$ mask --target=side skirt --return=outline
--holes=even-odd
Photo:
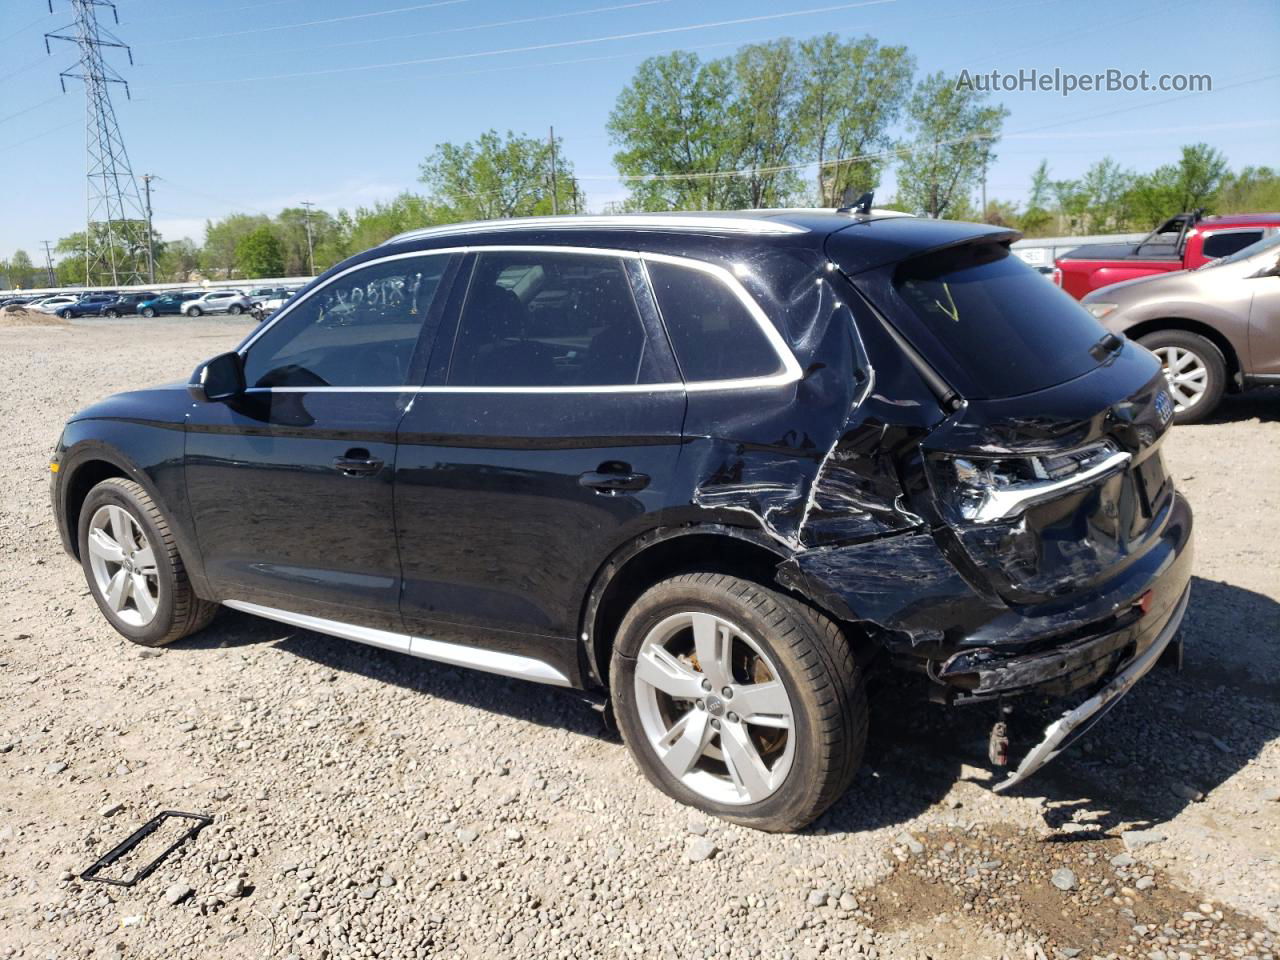
[[[570,679],[546,662],[527,657],[340,622],[237,600],[224,600],[223,605],[243,612],[321,633],[405,653],[438,662],[563,687],[571,686]]]

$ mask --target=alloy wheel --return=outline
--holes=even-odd
[[[1192,407],[1202,399],[1208,386],[1209,372],[1202,358],[1192,351],[1180,346],[1169,345],[1156,347],[1152,350],[1161,362],[1171,395],[1174,401],[1176,412],[1182,412]]]
[[[90,521],[87,540],[90,564],[96,587],[114,614],[123,622],[134,627],[146,627],[155,617],[159,606],[160,586],[155,552],[141,524],[123,507],[107,503],[97,510]]]
[[[639,717],[650,746],[671,775],[696,794],[715,803],[738,805],[760,803],[780,788],[793,764],[795,739],[793,729],[795,713],[780,674],[759,643],[734,624],[709,612],[689,611],[666,617],[646,635],[637,654],[634,684]]]

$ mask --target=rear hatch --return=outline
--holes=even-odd
[[[1172,417],[1172,405],[1157,360],[1141,347],[1112,336],[1071,298],[1008,252],[1011,237],[974,227],[975,235],[849,277],[950,392],[951,414],[923,441],[923,458],[913,467],[925,473],[925,482],[904,481],[914,493],[912,507],[933,521],[936,534],[972,581],[1013,604],[1041,603],[1089,588],[1123,571],[1156,541],[1174,496],[1160,457],[1160,444]]]

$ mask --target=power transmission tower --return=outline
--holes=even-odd
[[[115,286],[142,283],[148,260],[144,211],[110,97],[110,84],[122,84],[128,98],[128,84],[103,58],[103,48],[125,49],[132,65],[130,48],[98,24],[97,7],[109,7],[117,24],[116,6],[108,0],[70,0],[75,22],[45,36],[46,52],[52,52],[48,41],[56,39],[76,43],[80,54],[77,64],[59,74],[63,92],[68,78],[82,80],[86,91],[87,211],[85,240],[86,286],[109,284]],[[48,0],[51,14],[54,0]]]

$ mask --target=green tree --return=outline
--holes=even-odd
[[[359,207],[352,213],[340,211],[336,220],[333,236],[316,249],[317,269],[325,268],[356,252],[378,245],[399,233],[431,225],[450,222],[451,218],[448,212],[432,205],[424,197],[406,191],[388,201],[377,202],[370,207]]]
[[[158,282],[187,282],[198,268],[200,260],[200,249],[191,238],[182,238],[177,240],[164,243],[162,248],[157,248],[156,263],[156,276]]]
[[[201,269],[210,274],[221,274],[222,278],[232,278],[237,265],[237,248],[244,239],[259,228],[270,225],[270,218],[260,214],[255,215],[239,213],[233,213],[216,222],[206,220],[205,241],[201,251]]]
[[[273,227],[281,246],[284,261],[283,276],[309,276],[311,272],[308,250],[308,213],[304,207],[290,207],[282,210],[273,220]],[[339,231],[338,219],[326,211],[314,209],[309,214],[312,243],[315,251],[332,248]],[[338,261],[325,262],[317,255],[315,261],[316,271],[322,271]]]
[[[7,263],[0,260],[0,283],[7,288],[27,288],[44,285],[47,278],[43,277],[43,271],[37,271],[28,254],[23,249],[17,249]]]
[[[253,278],[282,276],[284,272],[284,255],[282,246],[272,226],[264,224],[245,236],[236,246],[235,258],[236,266],[243,277]]]
[[[450,220],[476,220],[550,214],[553,210],[551,183],[551,145],[545,141],[509,132],[504,137],[490,129],[475,141],[462,144],[442,143],[421,163],[419,180],[428,186],[428,203],[446,212]],[[573,165],[564,157],[562,144],[557,140],[557,199],[559,213],[570,213],[573,208]]]
[[[1255,167],[1250,166],[1226,176],[1218,192],[1214,210],[1222,214],[1280,210],[1280,173],[1267,166]]]
[[[802,68],[793,40],[784,40],[744,46],[732,58],[732,72],[735,94],[729,109],[734,167],[744,171],[740,182],[745,189],[745,205],[754,208],[783,206],[801,191],[800,177],[795,168],[805,145],[805,128],[800,121],[804,91]]]
[[[1213,208],[1219,190],[1226,180],[1229,170],[1226,158],[1217,150],[1204,143],[1182,146],[1179,162],[1163,165],[1151,173],[1137,178],[1132,187],[1128,201],[1133,225],[1141,229],[1151,229],[1175,214],[1202,207]]]
[[[146,279],[146,221],[126,220],[112,223],[96,222],[91,224],[94,247],[98,254],[91,269],[86,264],[86,234],[82,230],[60,238],[54,249],[61,257],[54,269],[59,285],[108,285],[114,283],[126,283],[135,269]],[[114,279],[110,268],[111,263],[116,263],[117,271]],[[157,233],[156,242],[161,242]]]
[[[857,195],[876,187],[887,164],[884,154],[896,145],[889,130],[899,117],[910,93],[915,61],[904,46],[882,46],[870,36],[845,42],[832,32],[801,42],[800,53],[803,93],[800,115],[805,145],[818,162],[817,197],[819,206],[838,206],[847,195]]]
[[[1111,157],[1105,157],[1087,169],[1080,179],[1053,182],[1053,187],[1061,213],[1069,230],[1076,233],[1099,233],[1124,230],[1130,223],[1130,207],[1137,178],[1133,172],[1123,168]]]
[[[739,139],[733,135],[732,97],[734,74],[726,60],[703,63],[695,54],[679,51],[642,61],[630,83],[620,93],[607,124],[612,141],[619,147],[613,158],[617,170],[629,181],[630,197],[624,204],[629,209],[655,211],[674,209],[710,210],[746,207],[746,192],[736,178],[717,175],[737,168]]]
[[[915,210],[932,217],[946,216],[958,199],[970,195],[983,170],[994,158],[993,145],[998,139],[1008,111],[1004,107],[987,105],[986,94],[958,84],[940,71],[926,77],[916,86],[907,106],[907,119],[912,145],[897,170],[899,198]]]
[[[1045,158],[1038,166],[1032,176],[1032,181],[1026,209],[1019,218],[1020,229],[1028,236],[1047,236],[1054,219],[1051,209],[1053,202],[1053,187],[1049,172],[1048,162]]]

